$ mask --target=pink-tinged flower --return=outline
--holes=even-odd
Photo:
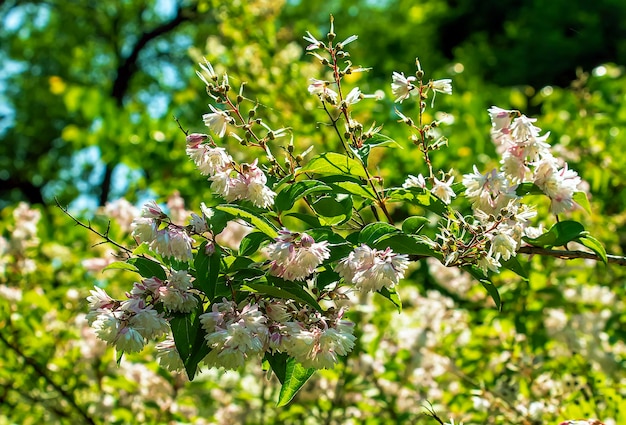
[[[405,181],[402,186],[403,188],[408,189],[406,188],[416,187],[424,189],[426,188],[426,183],[425,179],[421,173],[417,177],[412,175],[409,175],[407,179]]]
[[[333,90],[328,87],[330,83],[326,81],[310,78],[311,84],[307,87],[310,94],[318,95],[321,99],[323,101],[336,105],[338,100],[338,94]]]
[[[115,220],[119,224],[121,229],[125,232],[129,232],[131,229],[131,222],[140,214],[137,208],[124,198],[120,198],[112,202],[107,202],[104,208],[104,213]]]
[[[567,162],[563,168],[559,169],[555,158],[550,156],[546,156],[537,164],[534,173],[534,182],[551,200],[551,211],[556,214],[569,210],[574,208],[573,194],[578,190],[577,188],[581,180],[575,171],[568,169]]]
[[[135,329],[131,327],[123,326],[119,331],[114,343],[118,351],[129,353],[140,352],[144,347],[146,343],[143,336]]]
[[[98,338],[106,342],[111,346],[118,334],[121,324],[120,320],[116,316],[115,312],[108,310],[99,310],[96,319],[90,322],[90,324],[94,329],[94,331]]]
[[[507,134],[511,123],[513,118],[519,113],[513,110],[506,110],[502,108],[496,106],[492,106],[488,111],[492,124],[492,130],[497,131],[501,131],[506,130]]]
[[[152,305],[147,307],[134,314],[129,321],[129,325],[137,331],[146,340],[160,337],[169,331],[169,324],[156,310],[152,309]]]
[[[207,175],[212,176],[219,172],[226,171],[231,165],[232,161],[232,157],[228,154],[224,148],[213,148],[206,144],[202,144],[195,148],[187,148],[187,154],[194,162],[202,175]]]
[[[113,309],[117,302],[109,296],[103,289],[98,287],[93,287],[95,289],[90,291],[91,296],[87,297],[87,301],[89,302],[89,306],[90,310],[109,309]]]
[[[403,277],[409,263],[408,256],[394,253],[390,248],[380,251],[363,244],[350,253],[349,256],[340,261],[334,270],[348,283],[353,284],[356,288],[365,292],[375,292],[385,287],[390,288],[394,287]]]
[[[412,91],[417,87],[411,82],[416,81],[416,77],[413,76],[405,77],[403,73],[393,72],[392,77],[392,81],[391,85],[393,94],[395,98],[394,102],[398,102],[402,103],[402,101],[408,98]]]
[[[310,43],[306,48],[307,51],[315,50],[321,48],[325,47],[324,43],[318,40],[308,31],[307,31],[305,36],[303,37],[306,41]]]
[[[241,170],[236,177],[231,177],[232,171],[228,173],[219,173],[209,179],[212,183],[211,188],[218,194],[223,197],[229,202],[237,200],[248,200],[256,206],[262,208],[267,208],[274,204],[275,193],[266,186],[267,180],[266,176],[257,165],[257,159],[251,164],[242,164]]]
[[[192,250],[193,239],[182,230],[177,228],[170,227],[158,231],[156,237],[150,245],[151,249],[166,257],[173,257],[180,261],[188,262],[193,259]]]
[[[252,356],[257,357],[265,351],[265,347],[268,342],[269,333],[266,324],[267,320],[259,310],[258,304],[247,305],[239,312],[235,304],[225,300],[221,303],[214,303],[211,311],[199,316],[201,324],[206,332],[205,340],[211,351],[203,361],[210,366],[223,367],[227,369],[236,369],[242,367],[245,361]]]
[[[187,134],[186,139],[187,149],[194,149],[198,147],[198,146],[210,137],[206,134],[200,133],[192,133],[188,135]]]
[[[440,200],[446,204],[450,204],[452,198],[457,197],[454,191],[451,187],[454,177],[452,176],[446,181],[440,181],[435,176],[433,187],[431,193],[438,197]]]
[[[142,206],[141,213],[141,217],[155,219],[161,219],[167,217],[153,199]]]
[[[266,251],[271,260],[270,267],[270,274],[292,281],[298,281],[303,280],[314,272],[314,271],[325,259],[329,258],[330,254],[327,241],[315,242],[314,239],[305,233],[299,234],[284,229],[280,231],[274,243],[267,246]]]
[[[224,111],[217,109],[211,105],[209,106],[213,113],[205,114],[202,117],[205,124],[207,126],[215,133],[220,137],[223,137],[226,131],[228,125],[232,119],[228,113]]]

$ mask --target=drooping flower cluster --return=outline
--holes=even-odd
[[[296,308],[293,304],[280,300],[269,300],[258,303],[246,303],[241,307],[225,299],[221,302],[214,303],[210,312],[205,313],[200,316],[201,325],[206,332],[205,340],[211,350],[204,360],[209,366],[223,367],[227,369],[236,369],[244,365],[245,361],[254,358],[259,359],[267,351],[274,353],[285,353],[294,358],[305,367],[324,368],[331,368],[338,362],[338,356],[346,356],[354,347],[353,323],[342,319],[343,312],[326,312],[326,316],[306,308]]]
[[[373,249],[366,245],[362,244],[349,254],[349,256],[340,261],[335,269],[339,274],[347,283],[355,285],[356,288],[365,292],[372,292],[380,290],[384,287],[389,288],[393,288],[403,277],[409,263],[407,255],[394,253],[389,247],[384,250],[379,250]]]
[[[160,337],[169,331],[169,326],[162,313],[158,313],[151,303],[139,296],[129,294],[129,300],[119,301],[113,299],[101,288],[96,287],[88,298],[90,310],[87,316],[88,323],[93,327],[97,336],[108,344],[114,346],[119,351],[132,353],[141,351],[149,340]]]
[[[35,261],[27,255],[27,250],[38,245],[39,241],[37,234],[37,226],[42,214],[39,210],[30,208],[28,204],[21,202],[13,212],[14,226],[8,239],[0,236],[0,275],[4,274],[8,264],[12,263],[18,273],[30,273],[34,271],[36,267]]]
[[[147,342],[152,339],[158,338],[169,331],[169,325],[162,310],[175,313],[188,313],[198,306],[198,299],[192,290],[191,275],[186,271],[174,271],[168,273],[168,278],[164,281],[155,277],[144,279],[140,282],[135,282],[131,291],[126,294],[128,299],[124,301],[119,301],[112,298],[102,289],[97,287],[91,291],[91,296],[87,298],[91,310],[87,316],[89,324],[95,329],[97,336],[120,351],[129,352],[136,352],[141,351]]]
[[[329,258],[330,254],[327,241],[316,242],[312,237],[305,233],[293,233],[283,228],[273,243],[266,248],[267,253],[271,260],[270,267],[270,274],[292,281],[301,281],[313,273],[313,272],[324,260]]]
[[[131,224],[132,234],[136,239],[138,243],[147,243],[152,250],[165,257],[172,257],[185,262],[191,261],[193,257],[192,252],[193,240],[186,231],[185,229],[171,224],[167,216],[154,201],[149,201],[142,209],[140,217],[136,218]],[[168,224],[163,228],[159,228],[163,223]]]
[[[556,214],[573,209],[575,205],[573,197],[581,180],[575,171],[568,169],[567,164],[555,158],[551,153],[550,146],[546,141],[550,132],[540,135],[541,129],[534,125],[536,119],[527,117],[517,111],[504,109],[494,106],[489,111],[492,123],[491,135],[492,139],[502,154],[501,170],[511,182],[518,183],[525,180],[528,174],[532,173],[531,179],[551,200],[551,211]]]

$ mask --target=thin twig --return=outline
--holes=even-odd
[[[89,224],[85,224],[70,214],[67,207],[63,207],[60,203],[56,197],[55,199],[56,205],[69,217],[78,225],[84,228],[89,230],[105,240],[106,242],[111,244],[130,255],[134,251],[112,240],[108,235],[110,227],[110,221],[105,233],[102,233],[92,227],[90,221]]]
[[[591,259],[597,261],[603,261],[599,255],[589,252],[577,250],[572,251],[568,250],[557,250],[531,246],[523,246],[518,251],[518,253],[533,255],[549,256],[567,260],[576,259]],[[607,255],[607,262],[610,263],[622,266],[626,266],[626,257],[614,255]]]

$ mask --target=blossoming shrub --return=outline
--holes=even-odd
[[[452,95],[452,80],[427,80],[418,60],[414,77],[394,72],[391,87],[396,113],[409,136],[410,144],[388,138],[380,125],[359,122],[356,112],[363,102],[375,102],[380,94],[365,94],[357,87],[347,88],[343,78],[368,69],[351,65],[346,46],[358,38],[352,35],[337,44],[332,25],[325,42],[307,32],[307,51],[328,69],[328,76],[311,79],[308,90],[328,119],[328,132],[339,141],[342,152],[320,152],[316,145],[299,153],[292,142],[298,131],[288,127],[273,129],[260,116],[261,106],[245,97],[244,84],[234,91],[227,74],[218,75],[208,60],[201,64],[198,73],[212,102],[202,119],[213,135],[187,132],[187,154],[210,183],[210,190],[227,203],[200,207],[200,214],[191,214],[187,225],[164,212],[155,202],[148,202],[131,225],[137,248],[118,247],[128,260],[107,267],[136,271],[141,277],[120,301],[98,288],[91,292],[88,319],[99,337],[117,349],[119,355],[141,351],[150,340],[166,338],[157,345],[159,361],[169,370],[185,370],[192,380],[201,365],[235,370],[251,362],[264,362],[283,384],[278,404],[286,405],[316,369],[330,369],[357,346],[355,327],[368,328],[365,321],[348,320],[350,308],[357,310],[363,294],[376,292],[401,309],[398,287],[415,261],[433,267],[454,267],[468,273],[488,291],[496,311],[501,308],[501,294],[490,279],[504,269],[516,273],[520,281],[529,280],[530,270],[517,253],[575,256],[584,254],[552,249],[575,242],[587,248],[586,257],[608,262],[604,248],[576,221],[537,215],[529,195],[544,195],[554,216],[578,207],[590,210],[585,193],[579,190],[580,177],[553,153],[546,134],[521,112],[493,107],[488,111],[492,121],[491,137],[502,157],[499,169],[473,171],[461,176],[456,169],[435,170],[431,158],[447,145],[439,120],[425,122],[426,110],[434,105],[436,93]],[[407,176],[402,186],[388,187],[375,171],[374,151],[401,146],[423,161],[425,172]],[[261,155],[250,162],[236,162],[217,138],[234,138],[248,154],[255,149]],[[218,241],[230,222],[249,228],[238,244],[228,245]],[[415,100],[415,112],[402,108]],[[408,302],[420,301],[415,293]]]

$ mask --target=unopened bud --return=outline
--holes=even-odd
[[[248,116],[249,118],[253,118],[254,117],[256,113],[256,109],[252,109],[248,111]]]
[[[237,95],[236,101],[237,103],[241,103],[244,99],[245,98],[241,95]]]
[[[210,256],[214,254],[216,249],[215,250],[215,246],[213,242],[209,241],[205,247],[205,254],[208,256]]]
[[[206,134],[197,133],[193,133],[188,135],[187,134],[186,140],[187,144],[193,147],[197,146],[199,144],[210,137]]]
[[[287,146],[287,149],[289,153],[293,153],[294,149],[294,146],[291,144]]]
[[[303,161],[303,157],[301,155],[297,155],[295,158],[295,160],[299,163]]]
[[[424,73],[421,69],[416,72],[416,76],[418,80],[422,80],[424,76]]]

